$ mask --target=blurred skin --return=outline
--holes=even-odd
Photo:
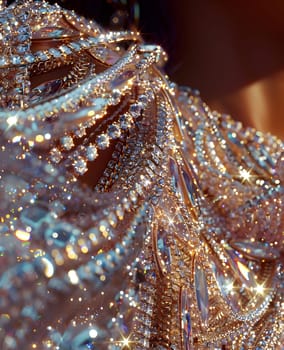
[[[202,0],[198,1],[188,0],[181,0],[177,2],[170,2],[169,7],[175,20],[177,35],[176,67],[172,76],[178,83],[195,87],[201,91],[201,95],[210,106],[218,111],[231,114],[233,118],[242,121],[245,125],[256,127],[259,131],[271,132],[284,140],[284,5],[283,0],[253,0],[249,1],[241,0]]]

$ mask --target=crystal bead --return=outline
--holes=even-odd
[[[73,138],[70,136],[66,136],[61,139],[61,143],[64,149],[68,151],[72,149],[74,146]]]
[[[74,169],[75,170],[77,174],[82,175],[86,173],[88,169],[87,167],[87,163],[86,162],[83,158],[79,157],[80,158],[75,159],[73,163]]]
[[[159,268],[162,273],[170,273],[171,271],[171,263],[172,261],[171,256],[171,252],[168,240],[168,232],[164,229],[161,227],[157,229],[155,240],[156,238],[156,257]]]
[[[196,197],[195,189],[193,184],[192,179],[189,174],[184,167],[183,169],[182,167],[182,177],[184,181],[186,192],[185,192],[187,197],[190,201],[192,206],[194,207],[196,203],[195,202],[195,195]]]
[[[17,65],[21,63],[21,57],[19,56],[14,55],[13,57],[12,55],[11,61],[13,65]]]
[[[69,55],[73,52],[72,51],[69,47],[65,45],[61,45],[58,49],[63,53],[67,55]]]
[[[29,45],[21,45],[17,46],[17,52],[20,54],[22,54],[26,53],[29,49]]]
[[[174,158],[170,157],[169,160],[169,169],[171,177],[171,185],[175,193],[180,196],[181,194],[181,185],[180,181],[181,181],[179,174],[178,166]]]
[[[61,56],[61,55],[60,51],[54,48],[50,48],[48,51],[52,56],[56,58],[60,58]]]
[[[81,49],[81,45],[80,47],[79,43],[75,42],[72,42],[67,45],[72,48],[72,49],[76,51],[80,51]]]
[[[0,66],[4,66],[8,64],[9,62],[7,58],[8,57],[2,57],[4,56],[0,57]]]
[[[240,278],[243,283],[248,289],[252,289],[256,288],[257,284],[254,276],[254,272],[250,270],[251,269],[247,266],[247,262],[244,260],[242,255],[240,254],[230,246],[229,245],[225,245],[225,250],[229,257],[228,261],[232,269],[238,278]]]
[[[141,103],[135,103],[130,105],[129,112],[133,118],[138,118],[142,115],[141,114],[143,108]]]
[[[102,47],[97,47],[92,50],[91,53],[98,59],[109,65],[113,65],[114,64],[118,61],[119,57],[119,55],[114,51],[108,48]]]
[[[25,54],[24,57],[23,57],[26,62],[29,63],[29,64],[34,62],[35,60],[34,56],[31,54]]]
[[[225,299],[235,313],[240,311],[239,296],[234,289],[234,280],[232,276],[228,276],[219,264],[219,263],[213,261],[211,262],[212,270],[213,272],[218,286],[224,299]]]
[[[137,73],[133,70],[129,70],[122,73],[118,76],[114,78],[110,85],[111,89],[115,89],[120,88],[127,84],[131,78],[132,79],[136,74]]]
[[[121,135],[121,131],[118,125],[117,124],[113,124],[108,127],[108,131],[107,131],[110,138],[115,139],[119,138]]]
[[[147,104],[148,103],[150,98],[148,98],[150,97],[144,94],[138,96],[138,101],[141,105],[142,108],[144,108]]]
[[[280,255],[278,250],[272,247],[268,244],[261,242],[253,242],[249,240],[241,240],[237,241],[235,240],[230,242],[230,244],[233,248],[249,258],[253,258],[259,260],[259,259],[268,260],[273,260],[278,259]]]
[[[195,289],[198,308],[199,309],[202,321],[205,324],[207,324],[209,315],[209,304],[208,289],[206,277],[205,273],[202,267],[197,263],[195,263],[194,272]]]
[[[126,114],[121,115],[119,119],[120,123],[120,126],[122,130],[125,130],[130,129],[133,122],[133,120],[130,114],[126,113]]]
[[[183,348],[185,350],[189,350],[193,349],[191,345],[191,327],[190,306],[190,300],[188,292],[185,288],[181,288],[180,301],[180,309],[181,315],[180,313],[181,323],[182,332]]]
[[[53,277],[53,276],[55,272],[55,265],[53,261],[52,262],[52,258],[47,255],[43,256],[40,256],[36,258],[35,263],[36,267],[40,272],[44,274],[45,277],[49,278]]]
[[[91,144],[92,145],[89,145],[86,149],[86,154],[87,158],[89,161],[93,161],[97,158],[98,154],[96,146]]]
[[[50,154],[51,160],[55,163],[59,163],[62,159],[63,158],[62,154],[59,149],[55,148],[53,148],[52,150],[51,148]]]
[[[103,150],[109,147],[110,143],[110,141],[108,135],[104,134],[102,134],[98,136],[96,140],[97,142],[97,144],[99,149]]]
[[[43,61],[47,61],[48,59],[48,55],[44,52],[39,51],[35,53],[35,55],[39,60]]]

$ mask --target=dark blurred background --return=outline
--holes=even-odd
[[[62,0],[59,4],[76,11],[85,16],[96,20],[105,26],[109,26],[114,15],[118,11],[125,12],[128,16],[123,25],[129,27],[135,20],[135,4],[139,5],[138,22],[138,26],[146,41],[158,43],[162,45],[168,53],[170,58],[167,68],[169,75],[179,83],[193,86],[201,90],[206,99],[215,99],[220,95],[227,94],[234,90],[283,68],[284,58],[284,0],[278,0],[181,0],[177,1],[167,0]]]

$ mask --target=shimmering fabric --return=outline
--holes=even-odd
[[[138,33],[105,31],[97,25],[57,6],[51,6],[44,2],[27,1],[23,4],[12,5],[1,12],[0,19],[8,16],[12,27],[13,38],[1,27],[1,48],[11,47],[0,60],[1,75],[13,77],[2,85],[0,119],[1,141],[0,224],[0,349],[56,349],[65,350],[102,349],[280,349],[283,328],[283,269],[280,261],[283,250],[283,142],[270,135],[244,128],[229,117],[210,111],[196,92],[169,82],[161,68],[167,56],[159,46],[144,45]],[[23,43],[14,39],[24,31],[26,50],[17,49]],[[61,74],[36,81],[37,77],[57,71]],[[43,42],[48,45],[38,49]],[[22,85],[16,86],[21,77]]]

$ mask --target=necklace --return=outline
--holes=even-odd
[[[0,229],[1,264],[0,285],[0,349],[150,349],[279,349],[283,330],[283,268],[281,262],[283,235],[283,142],[274,137],[243,127],[228,116],[212,112],[201,99],[198,92],[172,84],[161,69],[167,57],[161,47],[144,44],[138,32],[107,32],[98,25],[56,5],[52,6],[45,2],[19,1],[8,7],[1,3],[0,23],[1,39],[0,72],[1,76],[0,119],[1,140]]]

